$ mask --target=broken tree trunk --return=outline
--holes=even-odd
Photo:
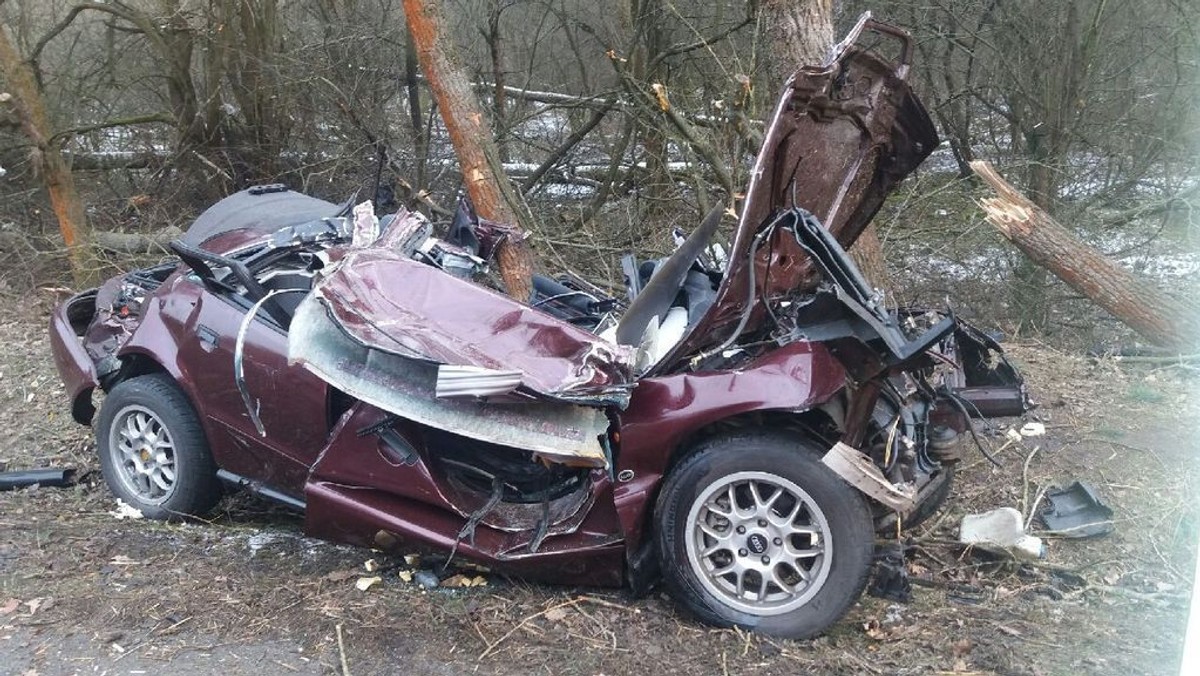
[[[1194,351],[1200,338],[1200,306],[1166,294],[1081,241],[1005,180],[986,161],[973,161],[970,167],[997,193],[996,197],[982,199],[980,203],[988,221],[1035,263],[1049,270],[1075,290],[1089,298],[1151,343],[1174,350]]]
[[[52,209],[55,213],[67,252],[74,283],[80,287],[94,286],[99,282],[100,270],[84,206],[76,190],[70,167],[63,156],[59,142],[54,139],[42,91],[35,73],[29,62],[23,59],[9,38],[7,26],[0,22],[0,67],[11,93],[0,94],[0,102],[8,101],[12,106],[21,129],[33,145],[31,160],[47,189]]]
[[[466,188],[480,217],[518,227],[522,230],[505,239],[497,251],[497,263],[508,294],[523,302],[528,301],[532,292],[533,255],[525,236],[531,224],[526,208],[504,174],[498,148],[472,84],[456,59],[451,35],[444,29],[439,0],[404,0],[404,9],[411,37],[416,47],[420,63],[433,94],[459,161]]]

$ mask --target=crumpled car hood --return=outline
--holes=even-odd
[[[475,367],[481,380],[500,381],[500,388],[528,398],[595,406],[626,406],[633,381],[630,349],[613,344],[587,331],[533,309],[509,297],[455,277],[390,249],[371,248],[348,251],[334,270],[317,283],[301,305],[317,304],[356,343],[399,357],[454,367]],[[470,387],[461,387],[463,376],[473,371],[447,368],[442,384],[457,377],[459,386],[438,387],[463,396],[471,396]],[[303,358],[303,347],[293,341],[288,350]],[[481,392],[504,394],[485,382]],[[505,374],[512,377],[510,388],[503,385]],[[313,315],[298,308],[297,318]]]
[[[812,213],[847,248],[855,241],[900,181],[913,171],[938,145],[937,133],[929,115],[906,81],[912,46],[907,32],[864,18],[837,48],[837,54],[828,65],[800,68],[783,88],[754,166],[724,278],[711,309],[655,368],[658,373],[679,370],[681,360],[723,342],[744,313],[751,276],[751,242],[777,212],[798,206]],[[758,246],[753,263],[757,305],[744,331],[753,330],[764,318],[763,302],[807,290],[817,283],[807,255],[792,238],[777,236]],[[901,43],[900,56],[894,61],[854,44],[864,29],[892,38]]]

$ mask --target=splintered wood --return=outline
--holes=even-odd
[[[1200,306],[1182,298],[1166,294],[1147,281],[1121,266],[1080,240],[1000,176],[990,164],[984,161],[971,162],[972,168],[998,195],[980,200],[986,219],[1033,261],[1053,273],[1073,289],[1087,297],[1152,343],[1172,350],[1191,351],[1197,346],[1200,335]]]

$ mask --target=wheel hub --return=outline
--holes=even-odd
[[[118,478],[124,486],[140,500],[154,504],[160,504],[169,498],[175,488],[175,449],[168,429],[155,412],[141,405],[130,405],[118,412],[110,428],[109,441],[109,451]]]
[[[687,517],[689,562],[703,585],[727,604],[740,610],[760,615],[781,614],[809,601],[823,585],[829,570],[829,529],[824,515],[809,495],[794,483],[782,477],[764,472],[740,472],[714,482],[698,496]]]

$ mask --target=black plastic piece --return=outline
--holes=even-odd
[[[227,484],[242,489],[246,489],[256,494],[275,501],[301,512],[305,511],[306,505],[304,500],[269,486],[260,481],[255,480],[223,470],[218,470],[217,477]]]
[[[268,184],[252,186],[246,190],[248,193],[255,196],[273,193],[286,192],[288,189],[286,185],[279,183],[274,184]]]
[[[1077,538],[1097,537],[1108,534],[1114,529],[1112,509],[1102,503],[1091,486],[1078,480],[1065,489],[1053,489],[1046,492],[1048,507],[1041,512],[1041,519],[1049,529],[1064,537]]]
[[[0,491],[8,491],[35,485],[46,487],[68,487],[74,484],[75,469],[46,468],[42,469],[0,472]]]
[[[179,256],[181,260],[197,273],[206,286],[215,291],[230,291],[229,286],[215,277],[212,267],[224,267],[229,269],[235,279],[245,287],[247,297],[255,303],[267,297],[267,291],[242,262],[232,258],[207,251],[199,247],[194,247],[180,240],[175,240],[170,243],[170,248]],[[290,324],[290,318],[280,305],[272,298],[263,303],[263,308],[277,322],[286,327]]]
[[[893,543],[885,546],[877,553],[874,574],[868,593],[872,596],[902,603],[909,603],[912,599],[912,589],[904,559],[904,546],[899,543]]]

